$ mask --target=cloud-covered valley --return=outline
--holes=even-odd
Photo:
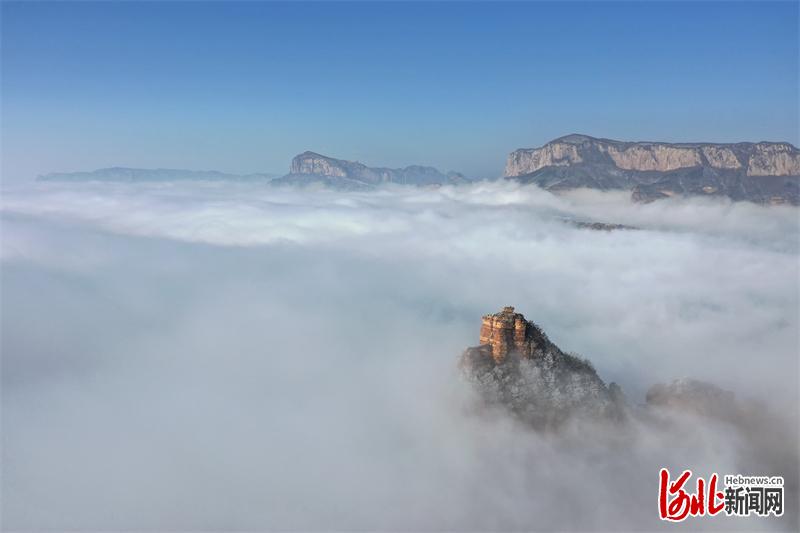
[[[485,530],[532,529],[660,529],[656,502],[659,467],[708,473],[777,474],[787,478],[787,496],[796,495],[797,467],[799,229],[796,209],[694,199],[637,205],[624,194],[577,191],[561,196],[506,181],[435,189],[389,188],[363,193],[268,188],[250,183],[26,184],[4,189],[2,211],[2,526],[11,529]],[[722,421],[666,417],[655,424],[637,419],[624,428],[573,426],[556,435],[532,432],[503,415],[475,411],[473,393],[457,374],[456,362],[463,348],[476,344],[481,315],[512,304],[542,327],[558,346],[591,359],[602,379],[619,383],[633,406],[642,404],[649,385],[685,376],[707,380],[766,407],[780,429],[770,443]],[[797,529],[797,505],[789,500],[783,519],[695,519],[689,529]],[[572,221],[622,223],[638,229],[606,232],[577,227]]]

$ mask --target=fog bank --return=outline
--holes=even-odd
[[[4,190],[2,210],[2,526],[11,529],[242,529],[361,530],[657,529],[658,469],[784,475],[796,490],[796,420],[798,400],[798,210],[699,200],[632,205],[625,194],[577,191],[561,197],[511,183],[485,183],[432,190],[391,188],[369,193],[281,190],[250,184],[31,184]],[[766,406],[789,436],[764,444],[732,424],[665,415],[657,424],[637,419],[622,430],[575,426],[558,435],[538,435],[501,414],[476,413],[473,392],[460,380],[454,365],[463,348],[476,344],[481,315],[511,304],[542,327],[556,344],[590,359],[605,382],[617,381],[635,406],[652,383],[687,376],[710,381]],[[697,519],[683,525],[690,529],[797,529],[797,505],[788,500],[784,519]],[[603,232],[575,227],[573,219],[636,225],[637,230]]]

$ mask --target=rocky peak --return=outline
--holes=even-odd
[[[466,181],[461,174],[452,172],[445,174],[430,166],[413,165],[397,169],[378,167],[370,167],[359,162],[333,158],[310,151],[306,151],[293,158],[289,174],[275,181],[275,184],[295,184],[304,185],[312,183],[319,183],[336,188],[357,189],[366,189],[385,183],[391,183],[413,185],[439,185]]]
[[[506,306],[499,313],[483,315],[479,341],[481,346],[488,346],[488,350],[495,363],[502,363],[510,353],[514,352],[523,357],[531,358],[537,347],[543,343],[544,335],[538,327],[525,319],[524,315],[515,312],[513,306]]]
[[[624,409],[624,400],[621,392],[615,384],[606,386],[588,361],[562,351],[552,343],[538,326],[515,311],[514,307],[508,306],[496,313],[483,316],[478,345],[467,349],[463,354],[459,365],[468,381],[472,383],[481,397],[488,403],[505,407],[522,420],[538,428],[553,427],[575,415],[620,418]]]
[[[356,162],[351,162],[332,158],[310,151],[306,151],[292,158],[290,170],[292,174],[315,174],[327,176],[346,177],[350,173],[357,174],[367,167]]]

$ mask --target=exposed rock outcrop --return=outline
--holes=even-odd
[[[453,172],[445,174],[433,167],[414,165],[397,169],[377,167],[369,167],[361,163],[333,158],[308,151],[293,157],[289,174],[272,182],[278,185],[299,185],[320,184],[334,188],[350,190],[369,189],[382,184],[390,183],[406,185],[425,186],[462,183],[468,181],[463,175]]]
[[[467,379],[473,383],[484,400],[490,404],[505,407],[523,421],[537,428],[553,428],[573,417],[587,416],[593,419],[601,418],[618,419],[622,417],[624,405],[621,391],[615,384],[605,385],[589,362],[576,356],[565,353],[552,343],[538,326],[510,307],[506,307],[500,312],[484,316],[479,338],[480,345],[466,349],[461,358],[460,367]]]
[[[725,196],[735,200],[746,200],[766,204],[800,204],[800,150],[788,143],[740,143],[730,144],[696,143],[625,142],[573,134],[552,141],[539,148],[516,150],[509,155],[504,176],[526,183],[533,183],[552,191],[584,187],[604,190],[615,189],[631,190],[633,200],[645,202],[677,195]]]

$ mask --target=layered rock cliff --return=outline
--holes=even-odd
[[[460,360],[460,367],[468,380],[474,384],[481,397],[490,404],[506,408],[523,421],[537,428],[553,428],[576,416],[587,416],[593,419],[602,418],[618,419],[622,417],[624,402],[621,391],[615,384],[605,385],[589,362],[564,352],[551,342],[540,328],[510,307],[505,307],[500,312],[484,316],[479,338],[480,345],[466,349]]]
[[[452,184],[468,181],[462,175],[456,172],[444,173],[432,167],[414,165],[397,169],[378,167],[369,167],[361,163],[333,158],[308,151],[293,157],[289,174],[272,182],[278,185],[306,185],[317,183],[339,189],[368,189],[383,184],[389,183],[418,186]]]
[[[777,204],[786,203],[797,205],[800,201],[800,150],[788,143],[742,143],[728,144],[694,143],[626,142],[573,134],[552,141],[539,148],[516,150],[509,155],[504,176],[526,183],[535,183],[544,188],[555,191],[574,188],[619,189],[631,190],[634,201],[648,201],[678,195],[726,196],[734,200],[747,200],[759,203]]]

